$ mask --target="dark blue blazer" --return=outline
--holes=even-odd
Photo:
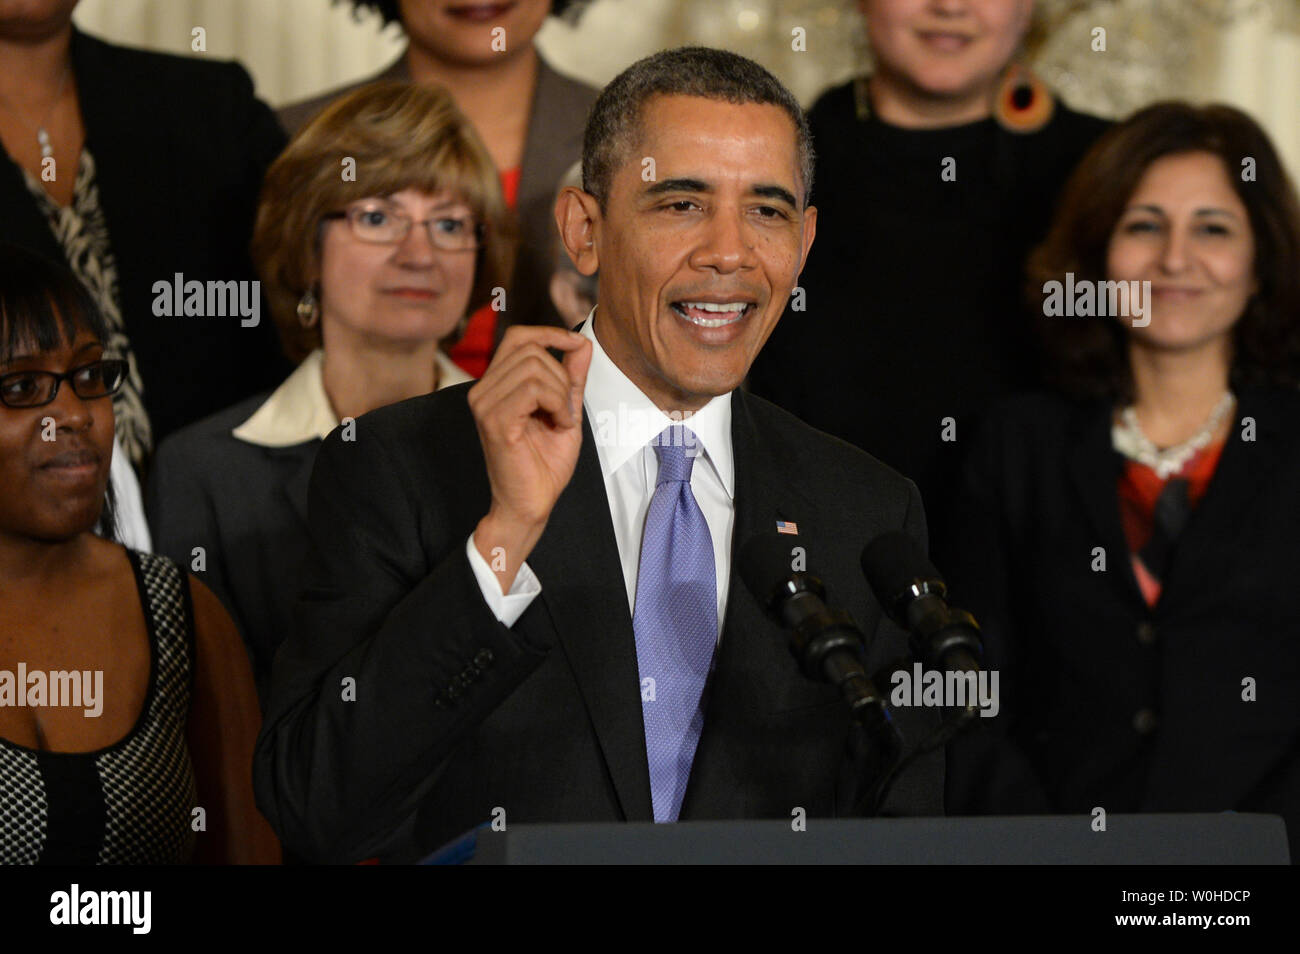
[[[307,488],[320,439],[277,449],[242,441],[230,433],[256,411],[269,395],[263,394],[235,405],[173,435],[159,447],[146,495],[146,510],[156,551],[172,558],[208,585],[226,606],[244,638],[263,702],[275,650],[287,635],[308,546]],[[196,564],[195,548],[203,548],[203,564]]]
[[[1300,606],[1294,596],[1300,560],[1300,392],[1284,389],[1242,389],[1232,430],[1213,478],[1176,544],[1157,604],[1148,608],[1135,579],[1121,522],[1117,487],[1124,461],[1111,447],[1109,406],[1042,395],[1010,400],[988,416],[970,448],[949,576],[953,601],[974,611],[983,626],[990,665],[1002,672],[1000,730],[951,746],[948,779],[949,813],[1088,812],[1099,806],[1110,812],[1255,811],[1282,814],[1288,822],[1293,857],[1300,857]],[[1093,570],[1096,547],[1105,549],[1106,570]],[[1245,679],[1255,680],[1255,701],[1243,700]]]

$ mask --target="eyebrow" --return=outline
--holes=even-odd
[[[1232,218],[1240,218],[1237,214],[1231,210],[1214,207],[1204,207],[1196,210],[1194,214],[1198,216],[1216,215],[1220,215]],[[1147,211],[1162,215],[1166,214],[1162,208],[1154,205],[1145,204],[1130,207],[1127,212],[1142,211]]]
[[[701,180],[689,178],[672,178],[659,181],[644,191],[644,195],[656,195],[672,192],[689,192],[710,193],[714,191],[711,185]],[[762,184],[753,186],[749,190],[750,195],[781,201],[793,208],[798,208],[798,204],[793,194],[786,188],[773,184]]]

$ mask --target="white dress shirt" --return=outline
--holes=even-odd
[[[124,546],[144,552],[152,552],[151,536],[145,516],[145,511],[138,479],[127,455],[115,437],[110,466],[110,479],[115,499],[115,539]]]
[[[630,615],[634,614],[637,578],[644,524],[657,481],[658,459],[651,441],[664,429],[678,423],[691,430],[702,452],[692,467],[691,489],[708,525],[714,549],[719,639],[721,634],[730,579],[731,540],[734,521],[735,472],[731,430],[731,393],[715,397],[693,414],[676,422],[653,404],[607,355],[595,335],[595,308],[579,332],[592,341],[593,353],[583,396],[584,412],[593,432],[624,577]],[[525,562],[507,595],[502,593],[498,580],[476,548],[472,533],[467,543],[467,555],[489,608],[502,623],[511,627],[541,590],[540,583]]]

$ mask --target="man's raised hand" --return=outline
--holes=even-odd
[[[491,489],[491,507],[475,529],[474,543],[481,554],[495,572],[504,592],[508,591],[519,569],[539,539],[557,499],[573,475],[582,439],[582,396],[592,355],[591,342],[580,334],[549,326],[516,326],[508,329],[486,373],[467,393],[482,445]],[[557,360],[546,349],[563,351],[563,361]]]

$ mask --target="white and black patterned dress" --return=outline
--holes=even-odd
[[[147,623],[151,657],[148,692],[139,719],[127,735],[112,745],[94,752],[70,753],[38,751],[0,739],[0,864],[148,864],[188,862],[193,850],[192,812],[196,803],[195,783],[186,737],[194,663],[193,614],[188,583],[179,566],[164,557],[128,550]]]
[[[139,474],[143,474],[153,447],[152,426],[143,403],[143,384],[121,311],[116,260],[113,252],[107,223],[100,201],[95,162],[89,150],[84,148],[79,157],[72,201],[68,207],[59,206],[27,169],[22,170],[27,187],[64,252],[67,263],[96,301],[110,329],[110,338],[104,344],[106,355],[127,360],[128,372],[123,385],[113,399],[117,438]]]

